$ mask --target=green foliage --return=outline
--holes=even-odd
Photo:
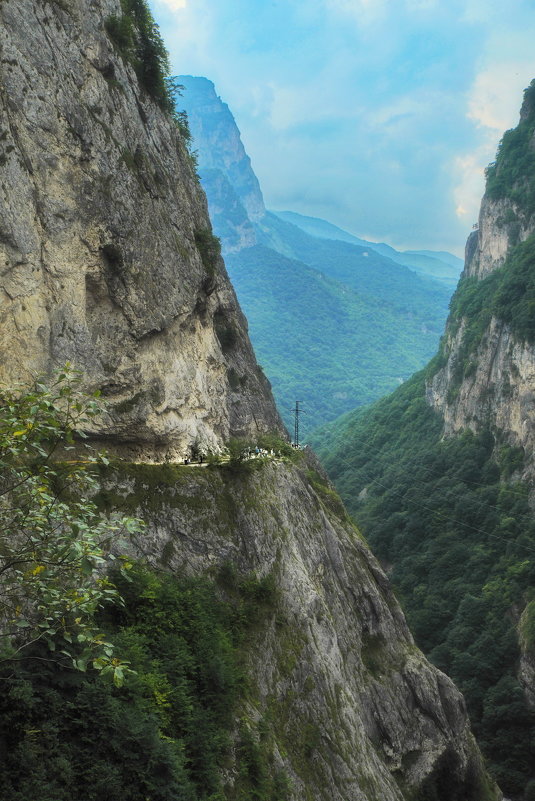
[[[271,457],[271,450],[275,457],[296,463],[302,460],[302,452],[292,447],[287,441],[282,439],[278,434],[265,433],[260,435],[254,440],[243,438],[231,438],[226,444],[226,455],[212,462],[236,474],[246,474],[261,468]],[[267,454],[262,454],[262,450],[267,451]]]
[[[505,134],[500,145],[496,161],[487,170],[486,196],[494,200],[508,200],[511,204],[497,222],[499,226],[506,227],[510,247],[504,265],[479,281],[476,277],[463,276],[451,301],[450,327],[454,333],[462,323],[464,327],[459,353],[454,366],[454,372],[449,401],[453,400],[460,382],[475,370],[475,353],[485,334],[493,317],[507,324],[518,339],[531,344],[535,343],[535,272],[533,268],[535,257],[535,235],[522,242],[518,242],[521,218],[529,219],[535,211],[535,152],[533,148],[533,138],[535,134],[535,81],[526,91],[522,118],[518,126]],[[440,360],[430,368],[434,372],[443,364],[445,355],[442,351]]]
[[[532,146],[532,141],[535,130],[535,81],[532,81],[530,86],[525,92],[525,103],[524,108],[527,112],[516,128],[506,132],[501,140],[496,161],[487,168],[487,176],[486,195],[493,199],[508,198],[529,215],[535,213],[535,153]]]
[[[392,569],[389,573],[418,644],[439,667],[453,677],[466,697],[476,737],[506,795],[519,795],[527,781],[534,778],[532,743],[535,736],[535,715],[528,709],[516,676],[519,653],[514,615],[525,606],[535,581],[535,523],[524,486],[507,481],[521,454],[496,442],[490,430],[476,436],[469,432],[443,441],[441,420],[426,403],[424,374],[418,374],[391,395],[365,410],[357,411],[324,428],[314,442],[344,501],[379,558]]]
[[[195,242],[205,269],[209,276],[212,277],[216,274],[218,262],[221,256],[221,244],[219,239],[208,229],[195,230]]]
[[[270,380],[281,415],[287,426],[293,426],[291,410],[297,397],[303,400],[306,414],[301,420],[304,439],[317,426],[357,406],[377,399],[422,367],[435,351],[446,317],[449,291],[434,282],[426,282],[401,265],[397,265],[376,253],[342,242],[330,242],[309,236],[292,226],[286,226],[296,232],[291,238],[282,221],[272,222],[274,215],[266,215],[272,230],[270,238],[278,237],[288,252],[284,256],[271,247],[259,246],[226,255],[227,268],[249,323],[250,333],[258,358]]]
[[[496,797],[495,791],[489,787],[486,779],[474,764],[469,768],[468,775],[464,776],[459,755],[451,745],[439,758],[432,772],[424,781],[412,801],[441,801],[446,798],[450,801],[493,801]]]
[[[113,656],[113,648],[98,631],[94,618],[105,603],[118,602],[117,590],[104,575],[105,567],[114,557],[108,553],[111,538],[116,539],[121,531],[131,532],[139,528],[138,522],[127,518],[112,524],[101,517],[94,503],[86,499],[97,487],[89,469],[98,459],[89,453],[67,460],[76,438],[84,437],[84,429],[99,410],[97,399],[84,397],[79,390],[79,376],[68,367],[58,373],[51,387],[38,382],[33,389],[20,391],[2,390],[0,394],[0,513],[2,524],[0,540],[0,615],[3,632],[1,638],[2,660],[10,663],[27,657],[29,645],[43,642],[58,661],[70,660],[75,668],[85,671],[89,663],[121,683],[125,665]]]
[[[459,385],[463,378],[468,376],[474,364],[474,354],[488,328],[493,316],[506,323],[519,339],[531,343],[535,342],[535,272],[533,268],[535,257],[535,235],[517,245],[511,250],[503,267],[494,271],[481,281],[474,277],[462,277],[451,302],[450,311],[450,324],[454,329],[464,321],[465,327],[453,377],[454,385]],[[440,368],[440,362],[433,365],[434,371]]]
[[[165,80],[169,73],[169,58],[158,27],[153,18],[146,0],[121,0],[123,12],[122,17],[112,16],[106,20],[106,29],[110,37],[124,58],[132,64],[143,88],[167,111],[172,111],[171,101]]]
[[[533,654],[535,654],[535,600],[531,600],[525,610],[521,622],[521,627],[520,632],[525,648]]]
[[[185,141],[189,143],[191,139],[186,112],[176,110],[176,100],[181,94],[183,87],[176,78],[169,75],[169,56],[158,27],[153,18],[147,0],[121,0],[122,16],[110,15],[105,22],[106,31],[125,61],[132,64],[141,86],[158,104],[161,108],[170,114]]]
[[[213,582],[203,578],[184,579],[158,574],[137,565],[130,572],[130,582],[119,574],[115,579],[125,603],[105,608],[101,623],[118,649],[127,656],[135,672],[123,687],[97,681],[93,674],[71,674],[56,664],[29,662],[4,675],[0,697],[0,801],[71,801],[74,797],[90,801],[147,801],[213,801],[227,797],[221,780],[222,770],[233,765],[232,733],[239,704],[247,690],[244,659],[252,632],[269,615],[276,600],[273,578],[257,579],[253,576],[239,576],[233,566],[226,567],[225,601]],[[287,796],[278,790],[285,782],[271,767],[273,744],[268,728],[261,736],[241,726],[236,757],[238,798],[262,801],[283,801]],[[225,584],[223,572],[218,583]]]
[[[238,343],[239,340],[237,332],[233,323],[226,315],[225,313],[220,311],[214,315],[214,329],[223,353],[226,354],[232,351]]]

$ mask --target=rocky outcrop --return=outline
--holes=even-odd
[[[109,412],[96,422],[91,435],[130,460],[106,479],[110,514],[125,506],[146,518],[147,528],[133,550],[172,571],[206,573],[231,561],[241,572],[273,573],[278,589],[277,611],[259,632],[249,657],[256,698],[243,699],[251,719],[269,710],[276,736],[275,763],[284,764],[295,782],[291,797],[335,801],[403,801],[422,793],[444,801],[476,801],[498,797],[484,775],[459,692],[417,651],[386,579],[313,462],[271,461],[250,472],[246,467],[192,468],[168,464],[193,446],[219,451],[231,436],[255,437],[263,431],[283,432],[267,383],[256,364],[243,319],[210,228],[205,201],[179,130],[140,86],[133,69],[108,38],[106,20],[122,14],[120,0],[4,0],[1,4],[1,148],[0,243],[2,251],[1,381],[26,383],[68,360],[82,372],[86,388],[103,392]],[[239,200],[251,218],[263,210],[256,189],[245,182]]]
[[[519,640],[521,655],[519,669],[519,679],[524,689],[527,701],[531,709],[535,710],[535,602],[531,601],[524,610],[519,622],[518,627]]]
[[[474,327],[474,318],[450,316],[442,347],[443,365],[428,384],[428,400],[444,417],[446,435],[469,428],[475,431],[487,425],[496,433],[497,442],[522,449],[526,456],[522,476],[531,481],[535,473],[535,348],[532,342],[515,334],[510,325],[498,316],[490,317],[479,333],[476,347],[468,353],[465,345],[468,327]],[[518,249],[535,231],[535,217],[529,198],[534,177],[530,164],[535,147],[535,135],[532,124],[535,111],[531,88],[526,94],[520,117],[520,127],[513,132],[515,149],[511,146],[499,152],[496,164],[491,165],[487,190],[482,202],[478,229],[468,238],[463,280],[481,282],[503,267],[505,271]],[[481,319],[493,298],[489,297],[478,313]],[[525,166],[520,170],[517,165],[524,158]]]
[[[176,126],[140,88],[132,67],[125,62],[106,34],[105,19],[120,12],[119,0],[44,2],[25,0],[0,5],[2,43],[0,245],[2,256],[2,288],[0,377],[4,382],[25,381],[69,360],[84,372],[88,388],[101,391],[108,404],[109,416],[99,424],[99,435],[120,445],[132,456],[175,458],[185,454],[193,442],[216,452],[231,435],[256,435],[260,429],[281,429],[266,379],[257,367],[247,335],[247,327],[213,239],[204,196],[196,178],[189,155]]]
[[[532,338],[515,332],[514,319],[505,320],[495,313],[488,314],[496,295],[489,293],[477,310],[463,316],[452,315],[448,322],[442,348],[443,365],[427,384],[427,400],[444,417],[444,434],[448,436],[468,428],[475,432],[489,429],[494,437],[497,460],[504,449],[515,449],[517,458],[512,461],[513,476],[526,482],[533,505],[535,498],[535,345]],[[504,141],[495,164],[491,165],[486,193],[482,202],[478,230],[472,234],[467,243],[465,269],[458,293],[464,293],[472,280],[472,292],[476,292],[498,272],[510,270],[525,242],[535,233],[535,217],[530,199],[535,185],[534,153],[535,147],[533,84],[526,92],[518,128]],[[519,636],[521,655],[518,673],[528,703],[533,709],[535,700],[535,671],[532,646],[527,646],[525,637]],[[521,618],[518,607],[510,610],[521,634],[529,604]],[[511,296],[531,291],[519,281],[519,288],[509,286],[508,292]],[[465,345],[478,327],[477,346],[470,348]],[[530,299],[529,315],[533,315],[533,304]]]
[[[230,181],[221,169],[211,168],[199,169],[199,175],[209,203],[210,218],[215,231],[220,239],[225,256],[253,246],[257,244],[257,233],[242,203]]]
[[[428,388],[427,396],[430,403],[442,413],[444,420],[444,430],[447,435],[468,428],[476,432],[490,422],[500,439],[500,443],[522,449],[527,457],[524,470],[524,478],[532,478],[535,466],[532,456],[535,451],[535,351],[533,347],[518,340],[503,321],[493,318],[490,323],[480,346],[471,357],[472,373],[457,386],[455,375],[465,329],[463,323],[455,333],[447,333],[445,348],[450,354],[447,364],[433,379]],[[454,393],[449,392],[452,386],[456,388]]]

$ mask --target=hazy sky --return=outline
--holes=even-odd
[[[460,254],[477,215],[483,188],[483,169],[493,158],[503,131],[517,124],[523,90],[535,76],[535,0],[149,0],[171,55],[173,74],[202,75],[214,81],[218,94],[230,105],[269,207],[323,217],[361,236],[405,248],[445,248]]]

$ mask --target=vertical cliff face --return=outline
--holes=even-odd
[[[1,380],[26,380],[68,360],[84,371],[88,387],[101,390],[108,402],[109,418],[100,425],[100,434],[133,451],[141,443],[146,454],[179,457],[195,442],[205,449],[218,450],[230,436],[280,428],[267,383],[256,364],[246,333],[247,328],[211,232],[205,201],[178,129],[139,85],[134,72],[106,34],[105,20],[121,13],[120,2],[27,2],[2,2],[2,44],[0,246],[2,250],[2,299]]]
[[[446,434],[468,428],[477,431],[485,424],[495,428],[502,441],[522,449],[526,457],[524,472],[526,476],[533,476],[535,436],[535,331],[533,325],[533,273],[535,218],[533,199],[535,183],[535,122],[534,89],[533,84],[526,92],[518,127],[505,134],[496,162],[489,167],[486,193],[482,201],[478,230],[472,233],[467,243],[465,268],[459,288],[452,302],[452,311],[446,330],[441,357],[442,365],[428,386],[428,400],[444,417]]]
[[[282,432],[268,386],[255,362],[243,319],[211,232],[205,204],[178,129],[141,86],[131,65],[110,38],[110,19],[122,17],[120,0],[5,0],[1,4],[1,149],[0,242],[3,260],[0,376],[3,382],[24,381],[68,359],[83,372],[86,387],[101,390],[110,409],[91,433],[128,459],[106,478],[110,513],[126,505],[146,518],[147,529],[132,549],[151,563],[178,573],[209,574],[230,561],[241,571],[273,576],[278,588],[277,611],[257,633],[248,664],[254,695],[243,699],[243,714],[252,726],[262,712],[272,721],[274,766],[283,765],[294,782],[288,797],[336,801],[398,801],[430,797],[445,801],[481,801],[499,796],[487,780],[470,733],[462,699],[448,678],[427,663],[415,646],[385,578],[314,462],[298,455],[294,460],[270,460],[251,471],[217,470],[150,464],[175,460],[194,444],[218,451],[232,434],[254,438],[263,431]],[[261,213],[261,200],[252,186],[238,199],[248,214]],[[225,779],[230,799],[236,777],[228,765]]]

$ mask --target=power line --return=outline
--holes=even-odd
[[[535,548],[532,548],[528,545],[512,541],[510,538],[501,537],[482,529],[463,522],[447,515],[439,511],[411,499],[409,502],[416,506],[427,510],[438,516],[455,524],[483,534],[488,537],[512,544],[525,549],[535,555]],[[380,482],[376,479],[371,479],[371,483],[376,483],[399,497],[405,499],[406,496],[393,490]]]
[[[419,472],[423,472],[432,475],[436,474],[434,470],[427,469],[422,466],[420,457],[399,464],[400,469],[407,469],[414,465],[418,465]],[[507,492],[520,498],[526,498],[525,493],[519,491],[500,483],[499,488],[500,492]],[[485,484],[469,479],[459,477],[457,480],[461,483],[468,484],[485,488],[489,488],[490,484]],[[344,462],[345,465],[353,471],[359,471],[363,469],[351,463],[346,459],[342,459],[338,456],[338,460]],[[363,444],[367,445],[372,444],[373,440],[370,438]],[[437,479],[445,475],[442,471],[438,471]]]
[[[303,402],[296,400],[295,403],[295,408],[292,410],[294,414],[294,443],[296,447],[299,447],[299,416],[304,413],[304,410],[299,407],[299,404]]]

